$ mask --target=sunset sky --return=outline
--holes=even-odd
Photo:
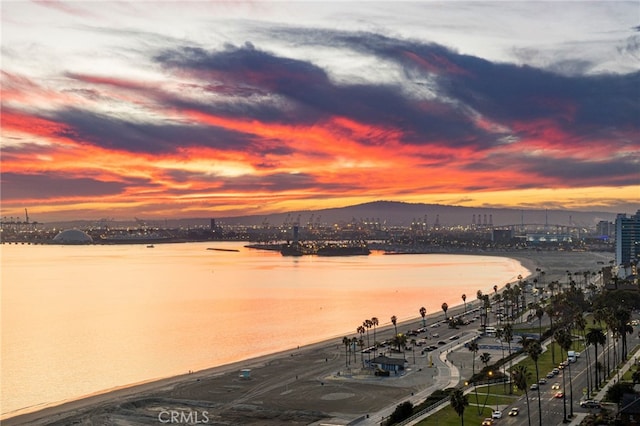
[[[640,7],[637,1],[559,2],[268,2],[264,1],[188,2],[2,1],[1,217],[22,216],[26,207],[34,220],[235,216],[343,206],[378,200],[450,204],[479,207],[560,208],[633,213],[640,205]]]

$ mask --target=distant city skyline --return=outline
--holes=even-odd
[[[341,207],[379,200],[443,204],[482,208],[529,208],[632,213],[640,208],[640,8],[637,2],[249,2],[108,2],[19,1],[2,3],[1,217],[22,217],[25,208],[40,221],[109,218],[225,217]]]

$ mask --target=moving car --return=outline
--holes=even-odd
[[[561,391],[557,392],[554,396],[556,398],[562,398],[564,397],[564,393]]]
[[[502,418],[502,412],[497,410],[494,410],[492,414],[492,419],[498,419]]]
[[[508,414],[510,416],[518,416],[519,412],[519,408],[515,407],[511,409]]]
[[[601,408],[601,406],[599,402],[594,400],[586,400],[580,402],[580,406],[584,408]]]
[[[552,390],[559,390],[560,388],[560,384],[558,383],[554,383],[552,386]]]
[[[492,419],[490,418],[485,418],[483,422],[482,421],[482,426],[492,426],[494,423]]]

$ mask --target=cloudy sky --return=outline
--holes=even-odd
[[[268,2],[264,1],[186,2],[3,1],[1,5],[2,137],[1,216],[22,216],[25,206],[35,220],[108,218],[112,219],[225,216],[344,206],[376,199],[486,207],[503,206],[634,212],[640,205],[640,7],[637,1],[557,2],[361,2]]]

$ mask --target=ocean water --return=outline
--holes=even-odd
[[[278,253],[244,248],[242,243],[212,242],[206,243],[164,244],[149,248],[143,245],[67,246],[1,245],[1,325],[2,329],[1,398],[3,418],[111,388],[203,369],[295,347],[338,336],[356,336],[356,327],[375,315],[384,327],[394,314],[400,321],[419,318],[419,308],[424,305],[428,314],[442,313],[441,304],[460,305],[463,292],[467,295],[467,303],[476,301],[476,290],[489,291],[530,273],[518,261],[502,257],[455,255],[384,255],[374,251],[371,256],[285,258]],[[207,248],[235,249],[239,252],[215,251]]]

